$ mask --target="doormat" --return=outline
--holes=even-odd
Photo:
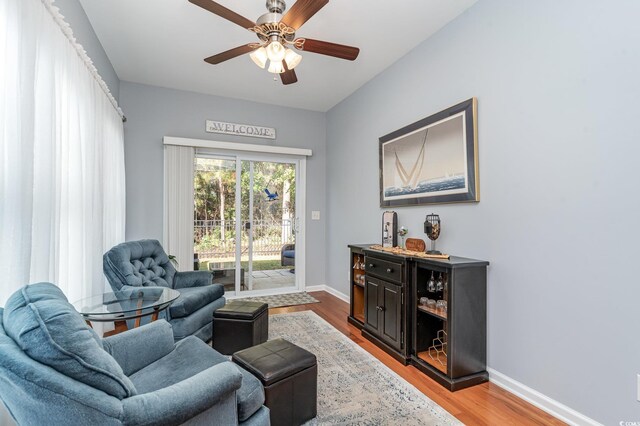
[[[463,425],[443,408],[430,399],[396,373],[336,329],[312,311],[269,315],[269,339],[283,338],[315,354],[317,358],[318,370],[318,395],[317,418],[307,422],[305,426],[332,424],[343,425],[459,426]]]
[[[274,308],[307,304],[316,303],[320,301],[305,292],[298,292],[296,293],[290,293],[277,295],[263,296],[250,297],[235,299],[232,300],[243,301],[249,301],[267,303],[269,308]]]

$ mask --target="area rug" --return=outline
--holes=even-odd
[[[307,426],[326,424],[369,425],[458,425],[462,424],[450,414],[367,352],[312,311],[269,315],[269,339],[281,337],[315,354],[318,361],[318,417],[306,424]]]
[[[259,296],[235,299],[233,300],[246,301],[254,301],[268,304],[269,308],[273,308],[306,304],[315,303],[319,303],[319,301],[305,292],[300,292],[296,293],[291,293],[267,296]]]

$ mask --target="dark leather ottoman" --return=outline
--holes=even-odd
[[[300,425],[317,416],[317,363],[315,355],[283,339],[275,339],[262,344],[234,353],[232,359],[236,363],[244,368],[260,379],[264,387],[265,395],[265,404],[270,410],[271,426],[286,425]]]
[[[230,355],[237,351],[266,342],[268,337],[268,305],[265,303],[242,301],[228,301],[225,306],[213,312],[213,331],[212,340],[214,349],[223,354]]]

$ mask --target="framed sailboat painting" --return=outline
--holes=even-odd
[[[477,101],[475,97],[404,127],[379,139],[380,167],[380,207],[403,206],[459,202],[479,202],[477,127]]]

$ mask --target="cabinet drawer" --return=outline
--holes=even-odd
[[[386,280],[401,283],[402,281],[402,270],[403,266],[402,264],[368,256],[365,257],[366,270],[366,274],[377,276]]]

